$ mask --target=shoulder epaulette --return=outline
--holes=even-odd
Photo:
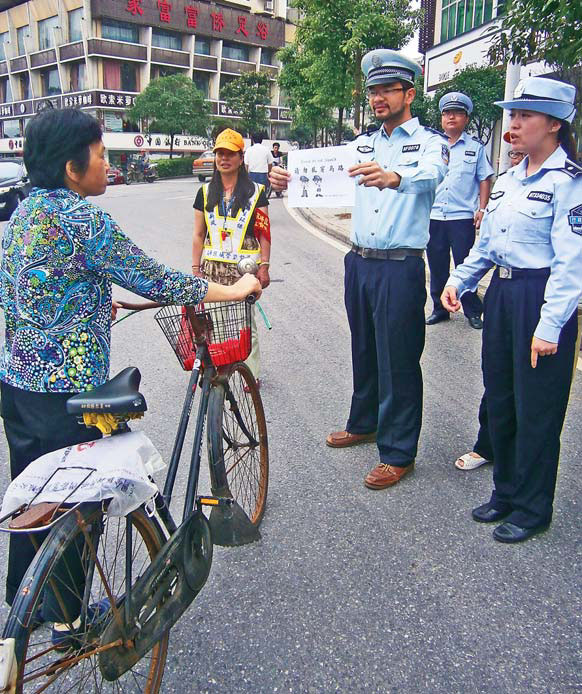
[[[506,174],[507,173],[507,169],[506,171],[501,172],[503,173],[498,174],[498,178],[499,177]]]
[[[478,137],[472,136],[472,140],[473,140],[477,142],[481,145],[484,146],[484,144]]]
[[[565,166],[558,170],[562,171],[572,178],[576,178],[582,175],[582,167],[577,163],[569,159],[566,159]]]
[[[434,134],[436,134],[444,138],[446,138],[446,135],[443,133],[435,129],[428,126],[423,126],[425,130],[426,130],[433,133]]]

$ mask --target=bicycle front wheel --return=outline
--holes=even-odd
[[[149,653],[115,681],[105,681],[99,666],[99,654],[120,645],[101,643],[104,627],[114,619],[123,620],[126,583],[126,561],[131,558],[132,585],[148,567],[165,542],[163,529],[155,517],[150,518],[141,507],[131,514],[131,544],[127,553],[127,518],[109,517],[102,512],[100,504],[85,504],[54,527],[34,559],[23,583],[31,577],[27,588],[20,590],[11,610],[3,635],[5,639],[14,638],[17,667],[16,694],[39,694],[43,692],[114,692],[155,694],[160,691],[169,641],[168,631],[154,646]],[[56,637],[52,623],[38,625],[35,615],[60,622],[67,631],[64,637]]]
[[[262,400],[255,380],[249,368],[242,361],[221,369],[221,378],[211,391],[208,410],[208,449],[212,474],[213,494],[225,495],[225,487],[246,514],[253,525],[257,527],[263,518],[267,496],[269,463],[267,429]]]

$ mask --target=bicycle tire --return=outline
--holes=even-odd
[[[209,461],[211,466],[213,493],[224,496],[226,490],[237,502],[254,526],[258,527],[263,517],[267,501],[269,462],[267,429],[263,405],[257,384],[249,368],[241,361],[221,369],[217,385],[212,388],[209,401],[207,420],[208,424],[207,434]],[[252,443],[242,429],[228,399],[228,393],[232,394],[239,407],[242,420],[257,444]]]
[[[119,606],[119,612],[123,615],[123,604],[119,604],[125,581],[125,518],[111,518],[103,514],[100,504],[84,504],[54,527],[37,553],[21,585],[4,630],[3,638],[14,638],[17,667],[17,679],[16,694],[32,694],[36,692],[86,692],[93,687],[100,692],[145,692],[155,694],[160,691],[168,651],[169,631],[165,634],[142,660],[116,681],[108,682],[101,675],[98,662],[99,635],[114,616],[111,609],[99,619],[100,627],[88,626],[85,632],[77,631],[76,644],[65,651],[57,651],[51,643],[50,625],[35,630],[31,616],[35,614],[50,586],[59,603],[66,591],[74,592],[57,574],[57,568],[70,573],[64,553],[93,573],[88,595],[90,604],[101,599],[105,591],[99,571],[95,566],[89,546],[82,531],[82,522],[99,541],[95,542],[97,559],[107,576],[111,591]],[[132,535],[132,584],[151,562],[166,540],[161,524],[155,517],[151,517],[140,507],[130,515],[134,531]]]

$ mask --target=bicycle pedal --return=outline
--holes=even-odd
[[[198,497],[198,503],[203,506],[232,506],[234,503],[234,499],[230,498],[222,497],[206,496]]]

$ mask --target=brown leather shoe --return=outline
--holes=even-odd
[[[413,471],[414,467],[414,463],[405,467],[401,467],[384,464],[380,464],[368,473],[364,481],[365,486],[371,489],[378,490],[392,486],[398,483],[404,476]]]
[[[366,434],[353,434],[346,431],[339,431],[337,432],[333,432],[326,437],[326,444],[331,447],[338,448],[347,447],[369,442],[374,442],[376,439],[376,433],[374,432]]]

